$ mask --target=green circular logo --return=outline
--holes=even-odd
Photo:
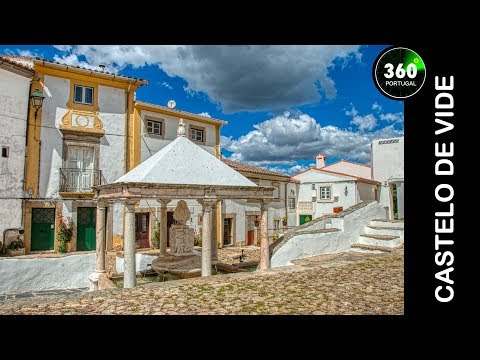
[[[405,99],[415,94],[420,90],[424,83],[426,75],[425,65],[421,57],[414,51],[407,48],[399,47],[395,47],[387,50],[379,55],[375,61],[373,69],[374,80],[378,89],[388,97],[395,99]]]

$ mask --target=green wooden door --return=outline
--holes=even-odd
[[[78,207],[77,210],[77,251],[88,251],[96,249],[96,219],[95,212],[96,208],[92,207]]]
[[[301,225],[309,221],[311,221],[312,217],[311,215],[299,215],[299,224]],[[308,216],[308,221],[307,219]]]
[[[51,208],[33,208],[32,211],[31,243],[31,251],[49,250],[54,250],[55,218],[55,209]]]

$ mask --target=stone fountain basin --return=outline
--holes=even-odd
[[[167,272],[178,276],[182,278],[186,278],[197,277],[201,275],[201,256],[191,253],[192,254],[178,255],[174,255],[168,254],[162,255],[158,257],[152,261],[152,267],[158,274],[162,274]]]

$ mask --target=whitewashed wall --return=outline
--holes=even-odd
[[[96,254],[75,254],[53,258],[32,258],[28,259],[0,258],[0,293],[11,293],[41,290],[90,287],[88,278],[91,273],[95,271],[95,260]]]
[[[374,185],[369,184],[360,182],[357,182],[357,186],[358,196],[359,201],[369,201],[376,200],[375,197],[375,190],[376,186]]]
[[[359,164],[355,164],[350,162],[344,161],[338,161],[340,162],[325,166],[324,170],[332,171],[352,175],[369,179],[371,178],[371,168],[367,166]]]
[[[315,218],[319,217],[325,214],[333,213],[333,207],[342,207],[345,209],[357,203],[358,201],[357,190],[354,178],[350,177],[334,175],[315,170],[310,170],[293,177],[296,179],[301,181],[299,192],[299,197],[298,201],[303,202],[312,202],[312,195],[315,193],[317,197],[317,201],[312,204],[312,210]],[[338,196],[337,200],[328,201],[320,200],[319,188],[323,186],[331,186],[332,194],[332,199]],[[315,190],[312,189],[312,184],[315,184]],[[347,189],[347,195],[345,195],[345,186]],[[299,210],[298,215],[304,214]]]
[[[318,227],[322,225],[316,224],[303,228],[304,233],[300,233],[290,239],[274,253],[271,259],[271,268],[292,265],[291,260],[338,252],[349,250],[352,244],[357,243],[360,234],[364,232],[365,226],[369,225],[371,219],[382,217],[384,213],[383,207],[377,202],[373,202],[340,218],[331,218],[331,227],[339,229],[341,231],[322,233],[307,233],[313,228],[318,231]]]
[[[382,206],[390,208],[391,196],[389,186],[389,182],[397,180],[404,180],[404,137],[378,140],[372,142],[372,151],[371,155],[372,159],[373,179],[383,182],[380,188],[379,201]],[[395,140],[398,139],[398,143],[393,143],[379,144],[382,142],[388,140]],[[402,203],[401,207],[403,212],[403,196],[400,200]]]
[[[20,228],[22,224],[22,205],[23,189],[25,154],[25,141],[28,108],[30,79],[26,77],[12,73],[12,72],[0,69],[0,147],[5,146],[9,147],[9,158],[4,158],[0,157],[0,241],[3,241],[4,230],[8,228]]]
[[[140,142],[141,148],[141,163],[167,145],[177,137],[177,132],[179,117],[161,114],[151,111],[145,110],[141,110],[140,114],[141,120],[141,130],[142,138]],[[184,119],[185,127],[186,125],[187,132],[190,124],[205,128],[206,136],[205,145],[198,145],[202,148],[215,156],[216,134],[216,130],[214,125],[207,124]],[[165,133],[163,139],[153,136],[147,134],[145,118],[146,116],[153,120],[157,119],[160,121],[164,121],[165,127]]]
[[[42,109],[42,120],[40,162],[40,192],[39,197],[50,198],[59,198],[60,169],[63,165],[63,138],[61,133],[58,129],[64,116],[67,112],[66,105],[68,101],[70,88],[70,80],[46,75],[43,82],[48,90]],[[105,133],[100,142],[99,167],[106,182],[112,182],[124,174],[124,137],[125,115],[125,99],[124,90],[103,86],[98,86],[99,117],[102,122]]]

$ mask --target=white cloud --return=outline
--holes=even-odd
[[[345,113],[347,116],[351,116],[354,117],[358,115],[359,113],[353,105],[352,106],[351,110],[346,110]]]
[[[199,114],[199,115],[209,118],[211,118],[211,115],[207,112],[202,112],[200,113]]]
[[[314,166],[314,164],[312,163],[308,165],[302,165],[298,164],[287,168],[284,168],[276,166],[272,166],[266,167],[270,170],[282,173],[291,176],[295,175]]]
[[[170,90],[174,89],[173,88],[173,86],[168,83],[169,82],[164,81],[161,83],[161,87],[164,87]]]
[[[328,73],[338,61],[345,66],[353,59],[358,61],[361,57],[359,46],[349,45],[335,45],[255,46],[215,46],[211,45],[203,46],[144,45],[140,46],[100,45],[88,46],[80,45],[69,48],[65,46],[56,47],[64,53],[55,56],[55,61],[65,62],[86,67],[79,57],[84,56],[87,63],[96,68],[100,64],[104,64],[112,71],[118,71],[129,65],[136,67],[147,65],[157,65],[171,77],[182,77],[187,83],[185,90],[191,92],[204,92],[215,102],[220,103],[225,112],[268,110],[273,111],[318,102],[322,94],[330,99],[336,96],[335,83]]]
[[[18,53],[20,56],[32,57],[36,57],[40,55],[35,52],[33,52],[29,50],[19,50]]]
[[[397,112],[399,113],[394,113],[380,114],[380,119],[386,121],[399,123],[403,123],[404,121],[404,114],[401,112]]]
[[[377,125],[377,121],[376,117],[372,114],[367,114],[369,115],[362,116],[358,115],[353,117],[353,118],[350,123],[351,124],[356,125],[360,131],[371,130]]]
[[[373,110],[379,113],[382,111],[382,106],[376,102],[372,105],[372,110]]]
[[[236,161],[247,162],[255,166],[278,165],[292,165],[301,160],[311,160],[320,152],[328,157],[334,157],[366,162],[370,160],[370,144],[372,140],[401,136],[403,131],[395,129],[393,124],[372,132],[360,131],[356,132],[349,129],[343,129],[332,125],[322,126],[313,118],[306,114],[293,118],[280,115],[255,125],[253,130],[236,139],[229,137],[222,136],[221,141],[222,147],[232,153],[230,158]]]
[[[72,50],[72,46],[70,45],[53,45],[54,48],[61,51],[70,51]]]

